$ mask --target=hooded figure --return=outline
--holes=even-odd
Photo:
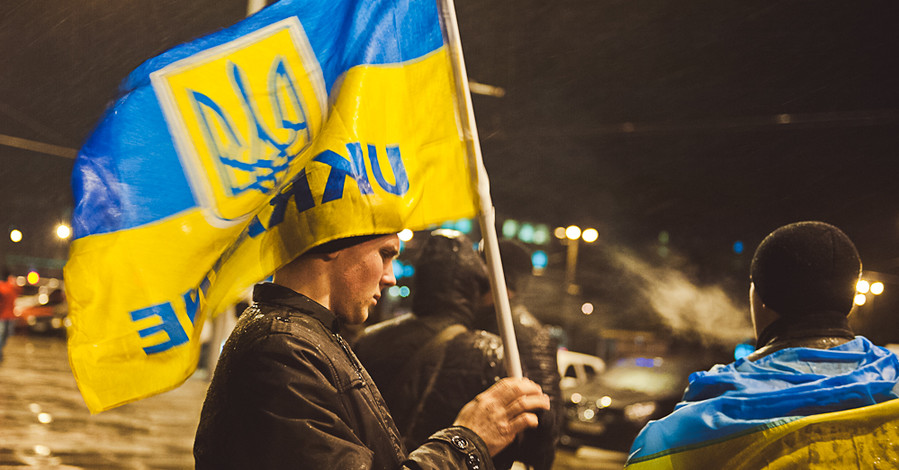
[[[413,312],[366,328],[355,344],[354,350],[381,391],[407,446],[425,442],[434,431],[450,425],[461,407],[505,375],[502,341],[497,335],[473,328],[480,298],[490,290],[485,264],[474,250],[473,243],[462,233],[450,230],[435,230],[421,249],[414,278]],[[508,449],[494,459],[498,468],[508,468],[512,463]]]

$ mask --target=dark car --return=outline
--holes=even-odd
[[[706,370],[712,365],[679,358],[640,358],[620,359],[604,372],[591,381],[567,390],[563,394],[563,402],[566,408],[566,415],[561,443],[566,446],[586,445],[624,452],[628,451],[637,434],[649,420],[661,418],[669,414],[680,400],[687,385],[689,374],[698,370]]]

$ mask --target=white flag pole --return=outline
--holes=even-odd
[[[247,17],[252,15],[259,11],[267,5],[266,0],[247,0]]]
[[[522,371],[499,250],[495,224],[495,212],[490,195],[488,177],[483,164],[481,150],[476,125],[453,0],[437,0],[444,40],[447,45],[455,80],[457,105],[460,113],[461,126],[466,140],[469,163],[476,178],[479,203],[479,221],[485,245],[485,255],[489,272],[500,335],[503,342],[506,371],[511,377],[522,378]]]

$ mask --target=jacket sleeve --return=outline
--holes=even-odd
[[[469,429],[459,426],[455,426],[438,431],[431,436],[428,441],[410,454],[409,458],[404,464],[404,468],[415,469],[436,469],[453,468],[473,470],[493,470],[494,466],[484,443],[479,436]]]

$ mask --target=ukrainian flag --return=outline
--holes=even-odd
[[[684,399],[670,416],[647,424],[635,440],[626,466],[627,470],[708,469],[822,469],[845,468],[898,468],[899,462],[899,357],[859,336],[855,340],[830,349],[792,348],[779,351],[753,362],[742,359],[732,364],[693,374]]]
[[[453,75],[434,0],[282,0],[234,26],[170,50],[140,65],[123,83],[122,92],[78,154],[72,179],[76,203],[73,219],[75,235],[65,273],[70,315],[69,352],[71,366],[88,408],[94,413],[177,387],[194,371],[199,355],[199,336],[205,320],[235,302],[244,290],[308,248],[337,238],[423,228],[447,220],[472,217],[476,212],[474,171],[469,167],[456,110]]]

